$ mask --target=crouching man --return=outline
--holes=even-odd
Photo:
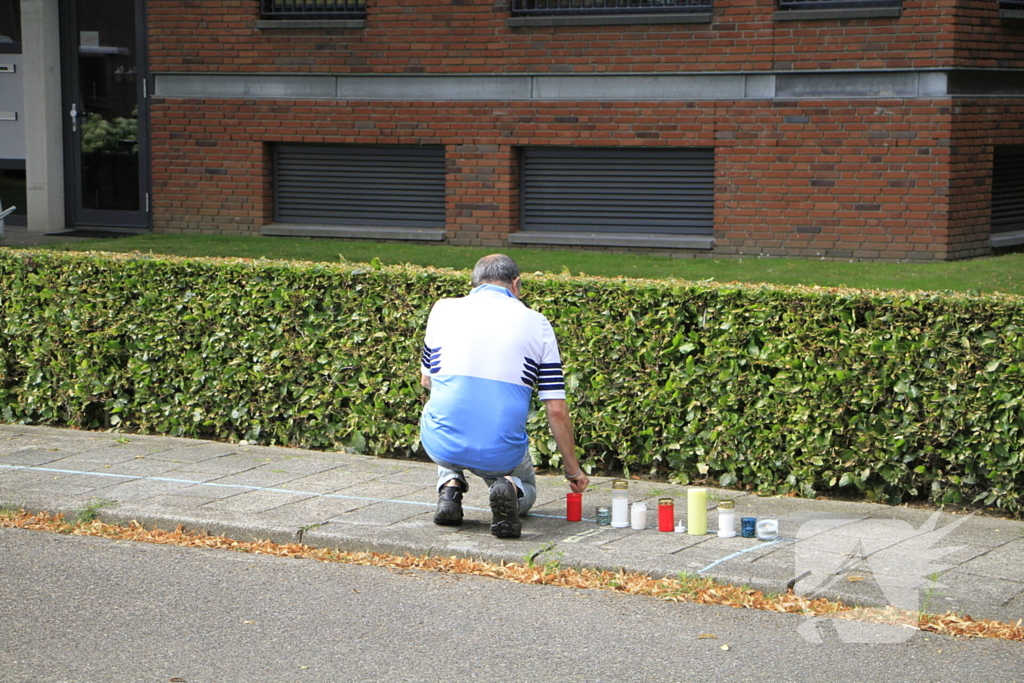
[[[551,430],[561,455],[564,473],[572,491],[582,493],[590,482],[576,458],[572,422],[565,399],[564,381],[557,342],[548,319],[520,303],[521,279],[517,264],[508,256],[497,254],[484,257],[474,267],[471,292],[465,297],[439,300],[432,308],[427,324],[421,369],[421,383],[431,393],[420,420],[420,438],[426,452],[438,466],[438,502],[433,522],[440,525],[458,525],[463,521],[462,498],[468,486],[464,471],[472,472],[487,482],[492,516],[491,533],[500,538],[519,538],[522,526],[520,518],[532,507],[536,498],[535,473],[528,450],[526,423],[533,389],[545,406]]]

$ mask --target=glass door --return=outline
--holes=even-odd
[[[69,227],[148,228],[148,144],[146,106],[144,0],[63,0],[65,98],[66,184],[68,191]]]

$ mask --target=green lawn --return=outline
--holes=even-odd
[[[505,248],[504,252],[516,259],[524,273],[539,271],[594,275],[738,282],[839,286],[874,289],[943,290],[1024,294],[1024,252],[972,260],[926,264],[747,258],[737,259],[683,259],[664,256]],[[375,257],[385,264],[411,264],[470,269],[478,258],[496,249],[324,239],[259,237],[191,236],[151,234],[110,239],[100,239],[61,244],[59,248],[71,250],[138,251],[145,253],[190,256],[215,256],[337,262],[368,262]]]

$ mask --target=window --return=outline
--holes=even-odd
[[[1017,233],[1016,238],[1024,237],[1024,146],[996,146],[994,150],[991,207],[991,228],[994,246],[1007,246],[1000,241],[1011,237],[1006,233]],[[1020,244],[1019,239],[1011,243]]]
[[[333,145],[282,145],[274,147],[274,199],[275,221],[282,223],[365,227],[376,226],[403,228],[444,228],[446,215],[445,152],[443,146],[355,146]]]
[[[778,10],[773,18],[778,21],[791,21],[829,19],[860,18],[899,17],[902,10],[902,0],[779,0]]]
[[[363,19],[366,15],[366,0],[262,0],[262,18],[267,19],[323,19],[327,20],[338,19]]]
[[[653,234],[670,235],[713,235],[714,151],[708,148],[646,149],[540,147],[523,149],[521,179],[522,231]]]
[[[900,8],[903,0],[780,0],[779,4],[780,10],[797,10],[860,9],[889,8]]]
[[[1000,10],[1024,10],[1024,0],[1000,0]]]
[[[21,43],[20,0],[0,0],[0,53],[22,53]]]
[[[511,11],[512,16],[560,16],[670,13],[674,14],[687,13],[709,13],[712,6],[712,0],[512,0]]]

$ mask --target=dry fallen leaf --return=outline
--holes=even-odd
[[[857,582],[864,581],[864,576],[850,575],[846,577],[849,582]]]
[[[699,635],[698,635],[697,639],[717,639],[717,636],[712,634],[704,633]]]
[[[0,514],[0,527],[23,529],[197,548],[210,548],[401,570],[417,570],[495,578],[527,584],[537,584],[612,591],[633,595],[645,595],[668,601],[719,605],[809,616],[828,616],[898,626],[947,635],[998,638],[1024,642],[1024,618],[1015,623],[976,619],[951,612],[941,615],[905,611],[893,607],[855,609],[843,603],[822,598],[810,599],[790,593],[771,596],[750,588],[715,583],[709,579],[656,579],[638,572],[613,572],[591,569],[560,569],[552,572],[548,567],[533,567],[512,563],[490,563],[453,556],[445,558],[362,552],[346,552],[297,544],[276,544],[269,541],[243,542],[202,531],[187,531],[180,525],[172,532],[159,529],[147,529],[136,520],[123,527],[98,521],[70,523],[62,515],[34,514],[23,511]],[[185,679],[171,679],[176,683],[183,683]]]

